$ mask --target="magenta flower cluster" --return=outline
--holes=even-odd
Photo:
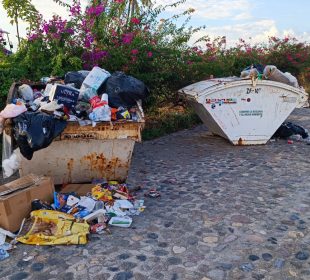
[[[79,1],[75,1],[71,7],[70,8],[70,15],[74,17],[81,15],[81,6]]]
[[[103,4],[100,4],[96,6],[91,6],[86,9],[86,14],[89,16],[100,16],[105,10],[105,8]]]

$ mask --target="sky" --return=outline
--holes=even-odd
[[[188,0],[185,3],[175,8],[172,8],[165,13],[163,17],[183,11],[189,8],[195,9],[190,25],[194,26],[200,26],[205,25],[206,29],[195,35],[194,41],[201,36],[208,35],[212,38],[219,36],[226,36],[228,45],[234,45],[240,37],[251,43],[267,42],[269,36],[276,36],[281,37],[290,36],[295,37],[301,41],[305,41],[310,42],[310,0],[204,0]],[[67,14],[66,9],[56,4],[51,0],[31,0],[35,6],[43,15],[47,19],[51,18],[54,12],[65,17]],[[13,43],[15,50],[17,43],[15,27],[11,25],[4,9],[0,3],[0,29],[10,32],[10,38]],[[20,29],[23,37],[26,33],[26,24],[22,23]],[[157,4],[163,4],[172,3],[176,1],[157,0]],[[84,7],[86,4],[87,0],[81,0]],[[64,0],[70,3],[70,0]]]

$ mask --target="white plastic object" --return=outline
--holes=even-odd
[[[111,75],[109,72],[99,67],[95,66],[87,76],[83,82],[82,86],[88,87],[93,89],[97,91],[99,88]]]
[[[105,215],[106,214],[106,210],[102,209],[98,209],[100,210],[97,210],[94,212],[88,215],[83,218],[84,220],[88,221],[88,222],[100,217]]]
[[[15,150],[11,156],[7,159],[3,160],[2,165],[4,172],[4,177],[6,178],[11,176],[19,169],[21,160],[20,156],[17,152],[17,150]]]
[[[103,93],[101,99],[101,101],[103,101],[107,103],[108,105],[108,94],[107,93]]]
[[[19,105],[13,104],[8,104],[0,113],[0,117],[7,119],[8,118],[12,118],[16,117],[21,114],[28,110],[24,104]]]
[[[129,216],[126,216],[122,217],[112,217],[109,222],[109,224],[114,226],[123,227],[127,228],[131,226],[132,222],[132,218],[128,217]]]
[[[127,200],[117,199],[119,200],[115,200],[114,205],[114,207],[117,207],[123,209],[129,209],[134,207],[134,205],[130,202]]]
[[[50,96],[51,91],[53,87],[53,84],[47,84],[44,91],[44,96]]]
[[[291,86],[299,88],[298,83],[298,82],[296,78],[288,72],[284,73],[278,69],[277,68],[276,66],[272,65],[267,65],[264,69],[263,73],[265,78],[269,80],[279,82],[290,85]]]
[[[285,72],[284,75],[288,78],[290,85],[298,88],[299,86],[297,78],[290,73],[289,72]]]
[[[32,88],[28,85],[26,84],[24,84],[20,86],[19,85],[18,92],[22,98],[26,101],[33,101],[33,92]]]
[[[103,105],[105,106],[101,106],[94,109],[93,110],[89,115],[89,119],[95,122],[104,121],[111,121],[111,108],[107,105]]]

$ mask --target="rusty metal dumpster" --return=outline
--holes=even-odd
[[[89,126],[81,126],[76,122],[68,122],[67,127],[60,136],[55,139],[50,146],[34,153],[33,157],[30,161],[22,157],[19,173],[23,176],[31,173],[40,174],[53,177],[55,184],[74,183],[82,183],[89,182],[93,179],[104,178],[108,180],[116,180],[123,183],[127,177],[130,165],[135,142],[141,142],[141,132],[144,126],[144,116],[142,108],[139,108],[139,121],[99,122],[95,127]],[[9,104],[17,93],[17,89],[20,84],[17,83],[12,85],[8,97]],[[12,136],[13,131],[9,119],[5,126],[5,133]],[[44,85],[36,85],[38,89]]]

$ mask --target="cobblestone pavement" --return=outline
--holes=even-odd
[[[143,214],[134,218],[133,227],[128,229],[112,228],[112,235],[90,236],[90,242],[84,246],[35,247],[19,244],[7,260],[0,262],[0,279],[6,279],[138,279],[210,279],[214,280],[229,279],[286,279],[310,280],[310,236],[309,232],[310,214],[310,192],[309,173],[310,159],[309,154],[310,146],[300,142],[289,144],[283,140],[272,142],[262,146],[242,147],[234,147],[221,138],[211,136],[203,125],[137,145],[128,182],[145,186],[141,194],[148,189],[156,187],[161,193],[161,198],[145,198],[147,208]],[[309,128],[310,109],[299,109],[294,112],[290,119]],[[35,257],[27,262],[22,260],[24,252]]]

